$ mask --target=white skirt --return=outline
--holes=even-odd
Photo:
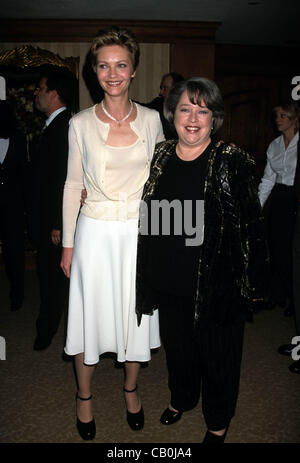
[[[129,220],[125,222],[117,221],[96,220],[80,214],[77,224],[71,271],[68,321],[68,325],[65,351],[69,356],[84,352],[84,363],[93,365],[98,362],[101,354],[109,352],[116,353],[118,362],[129,361],[149,361],[151,356],[150,349],[160,347],[158,312],[156,309],[153,315],[143,315],[140,326],[137,325],[137,317],[135,311],[135,291],[138,220]]]

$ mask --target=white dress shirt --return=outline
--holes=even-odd
[[[51,122],[52,122],[55,117],[63,111],[67,109],[66,106],[64,106],[60,108],[53,112],[45,122],[45,127],[48,127]]]
[[[263,177],[261,180],[258,190],[259,199],[262,207],[263,207],[271,192],[271,191],[276,183],[291,186],[294,184],[294,180],[297,161],[297,145],[299,137],[298,131],[285,149],[283,134],[271,142],[267,151],[267,161]]]
[[[2,164],[4,162],[9,146],[9,138],[6,139],[0,138],[0,163]]]

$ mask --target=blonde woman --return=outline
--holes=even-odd
[[[118,362],[125,362],[125,377],[124,392],[127,409],[127,422],[133,430],[142,430],[144,423],[143,409],[137,391],[137,379],[140,363],[150,360],[150,349],[160,346],[158,318],[157,314],[145,318],[139,327],[135,312],[135,283],[139,201],[148,175],[155,144],[164,139],[159,114],[155,111],[141,106],[129,100],[129,88],[139,61],[139,46],[129,31],[114,27],[98,33],[91,46],[92,64],[104,93],[104,99],[94,106],[75,115],[70,123],[69,140],[70,145],[68,171],[64,194],[64,229],[61,267],[66,275],[71,277],[70,290],[68,330],[65,350],[68,355],[75,355],[75,365],[78,382],[77,403],[77,428],[81,437],[86,440],[94,439],[96,432],[96,427],[92,409],[91,379],[100,355],[106,352],[116,352]],[[84,187],[88,193],[79,215],[81,191]]]
[[[262,179],[259,186],[259,198],[263,208],[270,195],[269,221],[268,219],[271,272],[269,309],[278,304],[284,308],[289,300],[289,305],[286,310],[286,315],[291,315],[293,311],[292,268],[292,244],[295,220],[296,206],[296,198],[294,188],[294,181],[297,162],[297,145],[299,138],[299,119],[300,111],[297,102],[280,103],[274,110],[275,122],[280,135],[270,143],[267,152],[267,161]]]

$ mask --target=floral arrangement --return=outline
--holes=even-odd
[[[34,93],[35,85],[32,83],[28,84],[24,84],[21,88],[7,88],[7,100],[11,105],[12,109],[14,110],[17,121],[18,128],[27,136],[31,138],[39,134],[44,124],[44,117],[38,113],[35,109],[34,104]]]

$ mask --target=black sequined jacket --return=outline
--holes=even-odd
[[[233,323],[237,320],[247,318],[247,312],[252,310],[252,300],[265,296],[268,279],[269,260],[265,236],[263,216],[258,198],[255,177],[255,163],[251,156],[241,149],[221,142],[214,142],[209,155],[204,194],[204,239],[200,251],[197,284],[195,295],[195,326],[203,326],[207,323],[222,324]],[[159,306],[155,294],[147,283],[145,269],[147,265],[147,235],[140,233],[138,242],[136,292],[136,310],[139,324],[143,314],[151,314]],[[155,195],[155,190],[161,176],[166,168],[170,157],[175,155],[177,141],[160,142],[156,147],[153,159],[149,178],[145,185],[142,198],[147,206]],[[140,221],[144,218],[142,207]]]

